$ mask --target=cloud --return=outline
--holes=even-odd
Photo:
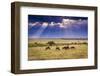
[[[40,23],[38,22],[31,22],[27,25],[32,26],[34,26]]]
[[[49,23],[48,22],[44,22],[43,21],[42,26],[47,27]]]
[[[77,22],[77,24],[81,25],[82,24],[87,24],[89,22],[86,20],[79,19]]]
[[[62,19],[63,26],[64,25],[68,25],[72,24],[76,22],[76,20],[70,19]]]
[[[66,28],[73,27],[77,27],[82,26],[88,23],[88,21],[87,20],[79,19],[78,20],[72,19],[62,19],[62,25]]]
[[[67,28],[62,24],[64,23],[57,23],[60,28]]]
[[[53,21],[49,23],[47,22],[30,22],[28,25],[32,27],[34,26],[41,25],[42,27],[46,27],[49,26],[53,27],[57,26],[61,28],[67,28],[74,27],[78,28],[78,27],[86,25],[88,22],[87,20],[79,19],[77,20],[73,19],[69,19],[65,18],[61,20],[63,21],[61,22],[53,22]]]
[[[77,19],[79,20],[69,19],[62,19],[62,20],[63,25],[67,25],[76,24],[83,24],[87,22],[87,20]]]
[[[48,25],[53,26],[55,26],[55,24],[56,23],[52,22]]]
[[[55,37],[58,36],[56,37],[61,37],[59,36],[64,37],[75,37],[73,36],[77,37],[81,36],[79,35],[81,31],[82,32],[83,31],[84,33],[84,27],[86,27],[85,30],[87,28],[88,20],[86,19],[80,19],[82,18],[78,19],[66,19],[68,18],[64,19],[66,18],[62,19],[62,21],[60,22],[53,22],[55,21],[47,22],[31,22],[27,25],[29,25],[29,28],[31,26],[32,27],[39,26],[35,28],[30,29],[32,30],[36,30],[35,33],[32,34],[28,37],[33,38],[40,38],[43,34],[43,37],[50,36],[48,37],[53,37],[51,36]],[[55,32],[50,32],[53,30]],[[36,29],[37,28],[39,29]]]

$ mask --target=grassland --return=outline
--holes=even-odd
[[[87,58],[88,56],[87,52],[88,54],[88,47],[87,40],[71,40],[67,39],[69,40],[65,39],[29,39],[29,41],[28,46],[29,44],[28,53],[28,60],[50,60],[54,59],[52,60],[57,59],[74,59]],[[51,45],[47,44],[49,41],[52,41],[56,44]],[[69,46],[69,49],[61,49],[66,46]],[[60,50],[57,50],[56,47],[59,47]],[[51,49],[46,49],[46,47],[48,47]],[[75,48],[70,48],[70,47],[74,47]]]

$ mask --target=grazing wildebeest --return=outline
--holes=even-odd
[[[61,48],[65,50],[70,48],[68,47],[70,46],[65,46]]]
[[[75,47],[73,46],[69,47],[72,49],[75,49]]]
[[[44,49],[46,50],[50,50],[50,47],[49,46]]]
[[[60,50],[60,48],[58,47],[56,47],[56,50]]]

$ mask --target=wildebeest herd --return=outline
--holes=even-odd
[[[75,49],[75,47],[74,46],[68,47],[70,46],[65,46],[61,48],[57,46],[56,45],[55,50],[62,50],[60,49],[64,50],[71,49]],[[50,46],[49,46],[44,49],[46,50],[51,50]]]

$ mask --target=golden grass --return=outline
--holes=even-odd
[[[61,48],[65,46],[63,45],[61,45],[57,46],[61,49],[59,50],[54,49],[57,47],[55,46],[50,46],[50,50],[48,49],[49,50],[45,50],[46,46],[40,47],[29,47],[28,50],[28,60],[45,60],[60,59],[74,59],[87,58],[88,56],[87,52],[88,53],[87,49],[88,51],[88,45],[86,44],[83,44],[79,45],[69,45],[70,47],[73,46],[76,48],[70,49],[72,48],[68,49],[65,50]],[[43,40],[39,41],[36,42],[41,42],[45,43],[49,40],[44,41],[46,40],[41,41]],[[59,42],[62,43],[61,42],[60,40],[58,41],[58,40],[54,42]],[[73,42],[73,40],[69,41],[65,41],[68,42]]]

